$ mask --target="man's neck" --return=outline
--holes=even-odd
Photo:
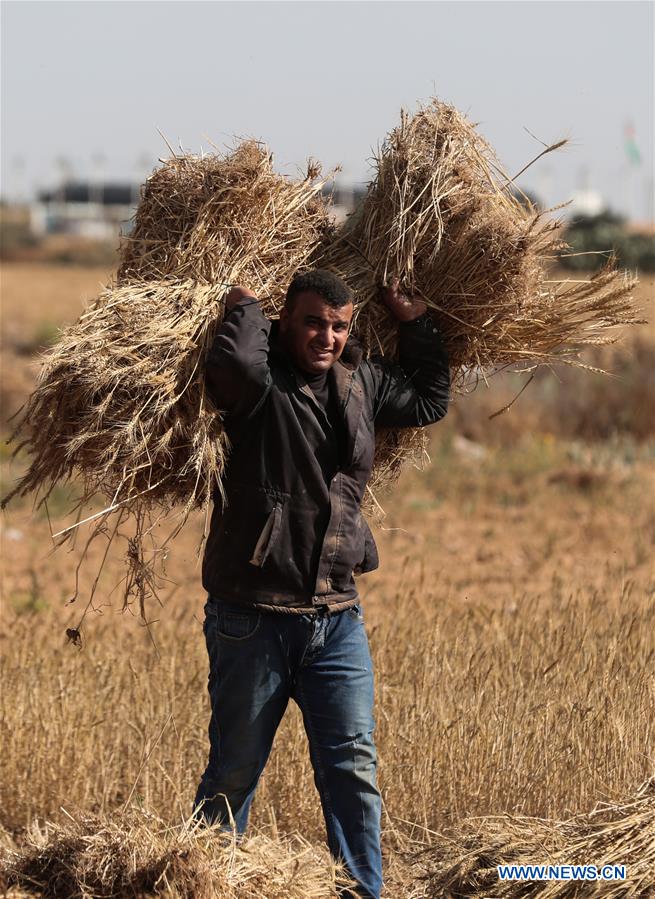
[[[323,371],[310,373],[303,371],[302,372],[305,379],[310,386],[322,386],[326,379],[328,374],[328,369]]]

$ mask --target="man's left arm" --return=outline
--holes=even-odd
[[[372,359],[370,363],[376,376],[376,392],[374,410],[376,424],[385,427],[422,427],[433,423],[444,417],[447,411],[450,388],[450,376],[447,352],[436,326],[428,312],[425,302],[417,295],[407,296],[400,291],[398,282],[394,281],[391,286],[383,289],[382,298],[398,321],[399,335],[399,359],[397,364],[389,364],[380,359]]]

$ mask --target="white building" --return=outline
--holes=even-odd
[[[30,228],[36,236],[57,233],[71,234],[98,239],[115,239],[120,232],[128,233],[132,225],[130,220],[135,211],[140,195],[140,186],[136,184],[121,183],[66,182],[56,190],[40,192],[30,208]]]

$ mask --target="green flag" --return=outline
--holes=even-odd
[[[634,165],[640,165],[641,161],[641,154],[635,138],[635,129],[633,125],[627,124],[624,130],[624,145],[627,157],[630,163]]]

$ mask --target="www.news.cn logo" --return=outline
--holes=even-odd
[[[497,867],[499,879],[503,881],[566,881],[570,880],[577,881],[617,881],[626,879],[626,865],[604,865],[600,867],[593,865],[582,865],[564,864],[562,865],[501,865]]]

